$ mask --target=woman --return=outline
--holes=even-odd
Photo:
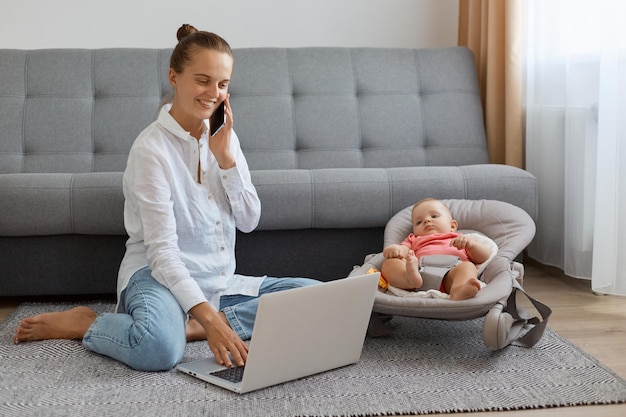
[[[228,43],[217,35],[184,24],[177,32],[179,42],[172,53],[168,78],[175,94],[172,102],[162,108],[157,119],[140,134],[131,148],[123,181],[125,226],[129,236],[118,276],[118,302],[116,313],[98,315],[88,307],[77,307],[64,312],[46,313],[21,320],[14,336],[15,343],[55,338],[81,339],[87,348],[120,361],[138,370],[169,370],[182,359],[187,341],[205,339],[218,362],[227,366],[244,365],[248,352],[245,340],[250,338],[260,294],[318,283],[313,280],[302,278],[278,279],[235,275],[235,229],[250,233],[257,225],[260,217],[260,203],[233,127],[233,114],[228,99],[228,89],[233,67],[233,55]],[[209,118],[224,101],[224,127],[211,137],[209,133]]]

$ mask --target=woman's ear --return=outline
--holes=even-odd
[[[170,67],[168,74],[168,79],[170,84],[174,89],[176,86],[176,81],[177,73],[171,68]]]

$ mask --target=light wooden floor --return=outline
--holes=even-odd
[[[626,297],[595,295],[591,291],[589,281],[575,279],[563,276],[562,272],[529,261],[526,266],[524,288],[528,293],[550,306],[554,312],[549,322],[549,327],[603,363],[626,380],[626,304]],[[536,410],[478,413],[462,413],[468,417],[511,417],[522,416],[581,417],[619,417],[626,416],[626,404],[619,405],[566,407]],[[8,314],[15,309],[20,302],[25,300],[0,298],[0,322],[4,321]]]

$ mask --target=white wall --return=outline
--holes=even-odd
[[[336,46],[419,47],[452,46],[457,44],[458,20],[458,0],[167,0],[102,0],[98,2],[90,0],[0,0],[0,48],[32,49],[47,48],[174,47],[176,29],[183,23],[190,23],[200,29],[216,32],[224,37],[234,48],[266,46],[286,47],[299,46]]]

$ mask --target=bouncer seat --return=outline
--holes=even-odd
[[[483,340],[489,348],[496,350],[511,344],[531,347],[541,338],[551,312],[550,308],[527,294],[522,288],[524,268],[517,258],[533,239],[536,230],[534,222],[524,210],[508,203],[492,200],[442,200],[451,210],[453,218],[458,221],[460,234],[474,233],[477,237],[484,236],[486,241],[493,242],[494,251],[488,261],[478,266],[480,279],[483,283],[483,287],[474,298],[463,300],[451,300],[434,288],[421,288],[417,291],[405,291],[386,287],[382,282],[376,295],[373,309],[372,326],[374,334],[381,331],[387,318],[394,315],[431,319],[452,320],[470,320],[484,317]],[[411,209],[410,205],[392,217],[386,225],[384,233],[384,246],[402,241],[412,232]],[[355,266],[350,276],[380,271],[384,258],[382,252],[366,256],[363,266]],[[518,293],[526,296],[540,316],[531,316],[516,304]]]

